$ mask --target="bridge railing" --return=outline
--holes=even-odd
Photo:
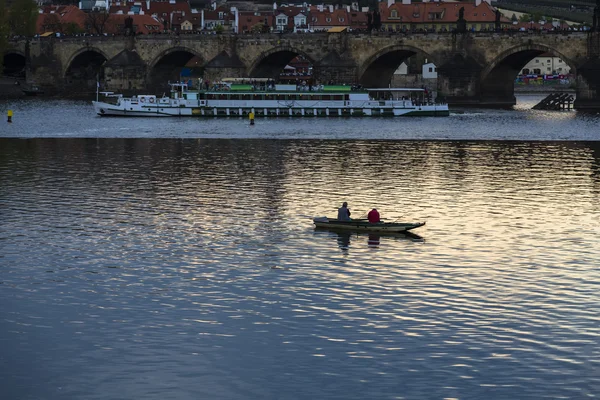
[[[157,33],[134,36],[135,40],[146,41],[164,41],[176,39],[183,40],[202,40],[212,36],[227,37],[241,37],[255,39],[286,39],[306,37],[326,39],[330,34],[325,32],[301,33],[225,33],[217,35],[210,32],[194,32],[185,34],[165,33]],[[94,42],[120,41],[129,37],[125,35],[101,35],[80,34],[76,35],[66,35],[42,37],[38,35],[31,37],[14,36],[9,38],[9,43],[17,43],[27,41],[38,41],[79,42],[83,41]],[[523,31],[513,30],[503,31],[479,31],[469,32],[465,34],[478,37],[534,36],[555,35],[563,35],[573,37],[585,36],[589,33],[585,31],[553,30],[527,30]],[[347,33],[348,35],[361,38],[384,37],[416,37],[441,36],[449,36],[454,34],[453,32],[401,31],[387,31],[367,32],[358,30]]]

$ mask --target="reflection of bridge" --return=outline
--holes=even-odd
[[[210,80],[222,77],[275,77],[289,61],[298,55],[302,55],[313,64],[315,78],[322,81],[359,82],[367,86],[387,87],[394,72],[400,63],[414,55],[433,61],[438,67],[438,91],[454,104],[514,105],[513,82],[519,70],[531,59],[545,52],[550,52],[566,61],[577,76],[577,108],[600,108],[600,62],[598,58],[600,33],[548,34],[506,34],[484,33],[457,35],[426,34],[402,35],[353,35],[345,33],[261,35],[184,35],[180,36],[160,35],[129,37],[82,37],[33,39],[29,42],[12,42],[4,61],[27,64],[28,79],[50,88],[74,90],[94,88],[97,74],[105,81],[107,90],[138,89],[153,89],[178,76],[173,72],[190,63],[197,67],[198,74]]]

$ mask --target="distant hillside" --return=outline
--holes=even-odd
[[[501,8],[524,13],[533,14],[540,14],[546,17],[551,17],[555,19],[561,19],[583,23],[592,24],[593,10],[595,4],[595,0],[575,0],[571,1],[557,0],[500,0],[493,4]]]

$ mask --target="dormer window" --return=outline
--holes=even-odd
[[[486,15],[486,13],[481,14],[485,17]]]
[[[340,17],[338,18],[339,22],[344,22],[344,18],[342,17]]]
[[[331,18],[329,17],[327,17],[326,20],[326,22],[331,22]]]
[[[397,10],[392,10],[391,13],[391,18],[396,18],[398,17],[398,13]]]
[[[219,12],[219,19],[223,19],[223,12]]]

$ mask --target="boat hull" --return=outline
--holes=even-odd
[[[317,228],[324,228],[334,230],[339,230],[365,232],[390,233],[402,233],[425,225],[425,222],[405,223],[371,223],[361,220],[340,221],[336,219],[330,219],[325,217],[313,218],[313,222]]]
[[[269,107],[253,106],[235,107],[188,104],[181,102],[176,106],[169,104],[133,104],[118,105],[97,101],[92,101],[97,116],[153,117],[173,117],[177,116],[198,117],[238,117],[247,118],[250,113],[254,114],[255,118],[268,117],[378,117],[392,117],[405,116],[418,117],[429,116],[442,117],[450,115],[447,106],[441,105],[435,105],[416,107],[394,108],[395,107],[381,108],[335,107]]]

